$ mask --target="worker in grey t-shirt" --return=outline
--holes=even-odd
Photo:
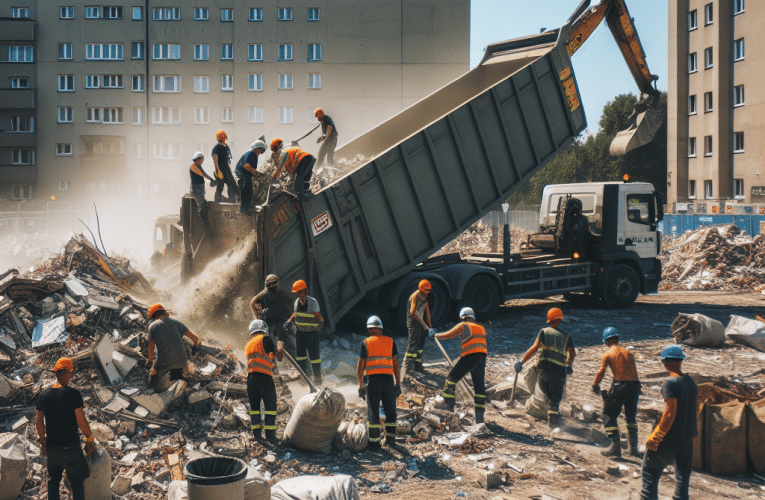
[[[307,283],[303,280],[298,280],[293,285],[293,293],[298,296],[294,304],[294,312],[285,325],[285,329],[289,328],[294,321],[297,330],[296,337],[296,349],[297,353],[296,360],[307,375],[308,356],[309,357],[314,378],[314,383],[318,385],[322,383],[320,350],[319,346],[323,321],[318,302],[307,294]]]
[[[161,304],[153,304],[149,309],[148,314],[151,324],[149,325],[147,338],[148,342],[147,368],[151,366],[149,387],[156,387],[160,379],[169,371],[171,382],[182,378],[182,373],[188,362],[188,358],[183,341],[184,336],[188,337],[194,345],[193,352],[201,343],[200,339],[195,335],[182,323],[171,318]],[[155,348],[157,352],[156,361],[154,358]]]

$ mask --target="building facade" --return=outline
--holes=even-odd
[[[725,210],[724,205],[765,203],[765,130],[763,126],[765,115],[765,90],[759,83],[765,56],[765,49],[758,32],[765,24],[765,2],[749,0],[669,0],[669,7],[668,188],[669,204],[680,203],[680,211],[711,213]]]
[[[271,0],[143,1],[132,2],[65,0],[55,3],[36,0],[9,0],[0,6],[0,199],[39,199],[113,201],[176,211],[180,196],[188,190],[188,167],[194,151],[203,151],[208,157],[204,165],[208,173],[214,168],[210,156],[217,129],[226,130],[235,162],[258,136],[281,137],[286,143],[308,133],[316,124],[312,111],[319,106],[335,120],[341,145],[469,70],[470,0],[296,0],[289,2]],[[309,152],[317,152],[316,132],[299,143]]]

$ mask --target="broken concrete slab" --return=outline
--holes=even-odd
[[[36,348],[58,343],[62,343],[69,339],[69,335],[66,330],[66,316],[56,316],[58,317],[38,320],[32,335],[32,347]]]
[[[137,365],[137,361],[135,359],[115,350],[112,356],[112,360],[117,369],[123,378],[128,376],[131,370]]]
[[[113,480],[111,487],[112,493],[118,496],[123,496],[130,492],[132,484],[131,478],[120,475]]]
[[[89,292],[87,288],[83,285],[81,281],[74,277],[64,281],[64,284],[67,290],[72,296],[77,297],[85,297],[89,296]]]
[[[113,343],[111,337],[105,334],[97,344],[96,349],[96,355],[107,377],[109,384],[114,386],[120,384],[123,380],[113,361],[114,351]]]
[[[14,432],[18,430],[22,427],[30,422],[30,421],[26,416],[22,416],[22,417],[12,424],[12,431],[15,431]]]
[[[132,420],[125,420],[120,423],[117,430],[117,434],[127,436],[131,436],[135,434],[136,428],[136,422]]]
[[[19,389],[23,386],[23,383],[11,380],[0,373],[0,405],[5,406],[9,406],[19,393]]]
[[[503,473],[494,471],[479,471],[479,478],[478,480],[481,487],[487,490],[497,488],[503,485],[507,484],[507,475]]]
[[[188,410],[197,413],[203,413],[208,411],[211,409],[214,402],[213,396],[205,390],[202,390],[191,394],[188,398]]]
[[[104,443],[107,441],[113,440],[115,435],[110,427],[102,423],[98,422],[90,422],[90,427],[95,437],[99,442]]]

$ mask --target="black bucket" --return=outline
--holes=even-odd
[[[223,485],[243,481],[247,474],[248,470],[246,463],[238,458],[219,456],[194,459],[188,462],[184,470],[184,474],[187,480],[190,485],[208,486]]]

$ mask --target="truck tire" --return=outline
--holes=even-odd
[[[447,322],[451,307],[451,301],[445,290],[438,284],[431,280],[432,290],[428,297],[428,302],[431,315],[431,325],[434,327],[441,326]],[[411,282],[404,290],[399,299],[399,305],[396,311],[395,317],[397,318],[398,326],[401,331],[406,333],[408,330],[407,325],[408,299],[417,289],[418,282]]]
[[[635,301],[639,293],[640,283],[637,275],[633,268],[625,264],[617,264],[610,269],[607,276],[602,298],[607,307],[613,309],[622,309],[631,306]]]
[[[495,317],[499,309],[500,303],[499,293],[496,285],[491,278],[482,274],[471,277],[462,292],[462,299],[458,302],[457,315],[463,307],[468,307],[472,308],[476,315],[476,319],[481,320],[486,320]]]

